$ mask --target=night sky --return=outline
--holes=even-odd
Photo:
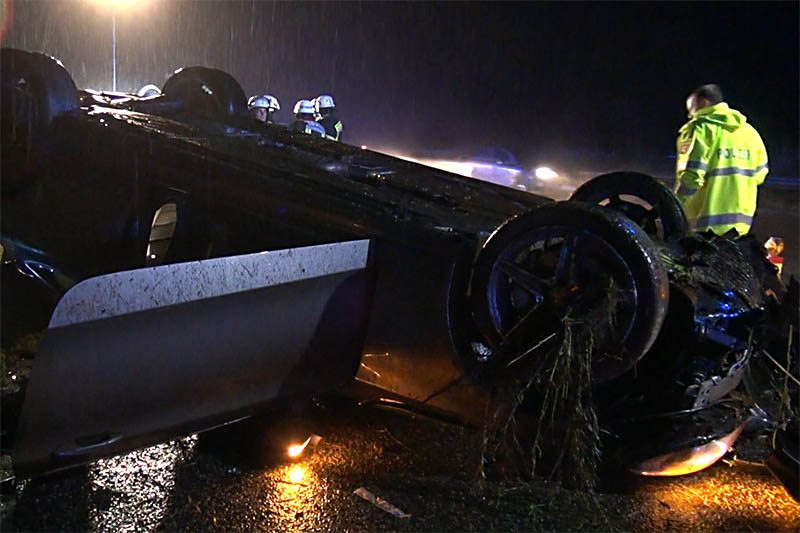
[[[348,142],[415,152],[425,150],[500,145],[512,149],[526,165],[556,160],[587,164],[608,164],[658,172],[671,168],[676,131],[685,120],[684,97],[700,83],[720,83],[731,106],[743,112],[762,134],[771,157],[772,175],[798,177],[799,3],[587,3],[298,3],[141,0],[118,10],[118,89],[135,90],[149,82],[159,85],[179,66],[204,65],[224,69],[238,79],[247,94],[271,92],[282,102],[278,120],[288,123],[295,100],[329,91],[336,99]],[[8,19],[2,45],[47,53],[61,59],[80,87],[111,89],[111,11],[83,0],[42,2],[6,0],[2,15]]]

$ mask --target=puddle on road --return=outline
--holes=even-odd
[[[197,435],[180,440],[143,449],[126,455],[98,461],[88,468],[88,479],[90,491],[88,503],[88,518],[91,531],[130,531],[153,530],[165,516],[175,483],[175,473],[177,464],[189,456],[197,440]]]

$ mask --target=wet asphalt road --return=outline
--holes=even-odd
[[[373,409],[339,405],[334,409],[322,407],[320,431],[326,436],[313,455],[299,462],[247,468],[198,449],[196,436],[104,461],[53,477],[16,483],[16,498],[7,496],[2,531],[428,531],[664,530],[795,531],[800,527],[800,508],[761,465],[736,460],[729,465],[721,463],[700,474],[678,478],[649,479],[624,476],[593,498],[584,493],[564,490],[542,481],[525,484],[515,480],[479,482],[476,476],[480,435],[474,431]],[[361,486],[410,514],[411,518],[397,518],[352,494]]]

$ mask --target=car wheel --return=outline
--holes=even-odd
[[[667,187],[650,176],[635,172],[616,172],[599,176],[588,181],[579,187],[572,195],[570,199],[608,207],[623,214],[644,229],[653,238],[660,241],[677,240],[688,234],[688,225],[685,214],[677,198]]]
[[[592,378],[597,383],[617,378],[630,368],[649,350],[660,330],[667,310],[669,289],[666,271],[653,242],[643,230],[618,213],[572,201],[543,206],[509,221],[492,235],[478,255],[470,281],[471,308],[477,326],[498,361],[504,364],[562,334],[564,319],[589,322],[599,315],[613,325],[593,349]]]
[[[42,158],[39,153],[42,145],[49,133],[52,120],[56,116],[79,108],[78,94],[74,81],[64,67],[55,59],[45,55],[4,47],[0,53],[0,111],[1,117],[3,193],[12,193],[31,181]]]
[[[229,74],[221,70],[197,66],[179,69],[166,81],[161,92],[169,99],[183,102],[182,109],[189,113],[212,119],[219,119],[247,114],[247,109],[245,93],[237,81]]]

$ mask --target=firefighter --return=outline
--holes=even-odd
[[[261,122],[270,123],[274,122],[273,114],[281,109],[279,102],[275,96],[267,94],[268,95],[252,96],[248,101],[248,108],[253,118]]]
[[[314,100],[318,121],[325,129],[327,138],[336,141],[342,141],[341,135],[343,128],[342,122],[336,116],[334,111],[335,107],[334,100],[331,95],[324,94],[319,96]]]
[[[313,135],[317,135],[325,137],[325,129],[320,123],[315,120],[315,107],[312,100],[302,99],[297,102],[294,108],[294,113],[296,118],[295,122],[290,125],[291,129]]]
[[[680,128],[677,142],[676,193],[683,206],[690,224],[695,231],[711,231],[721,236],[733,229],[741,235],[749,233],[756,207],[758,186],[763,183],[768,172],[767,153],[763,142],[757,131],[747,122],[744,115],[728,106],[724,101],[720,86],[709,84],[698,88],[689,95],[686,102],[689,121]]]

